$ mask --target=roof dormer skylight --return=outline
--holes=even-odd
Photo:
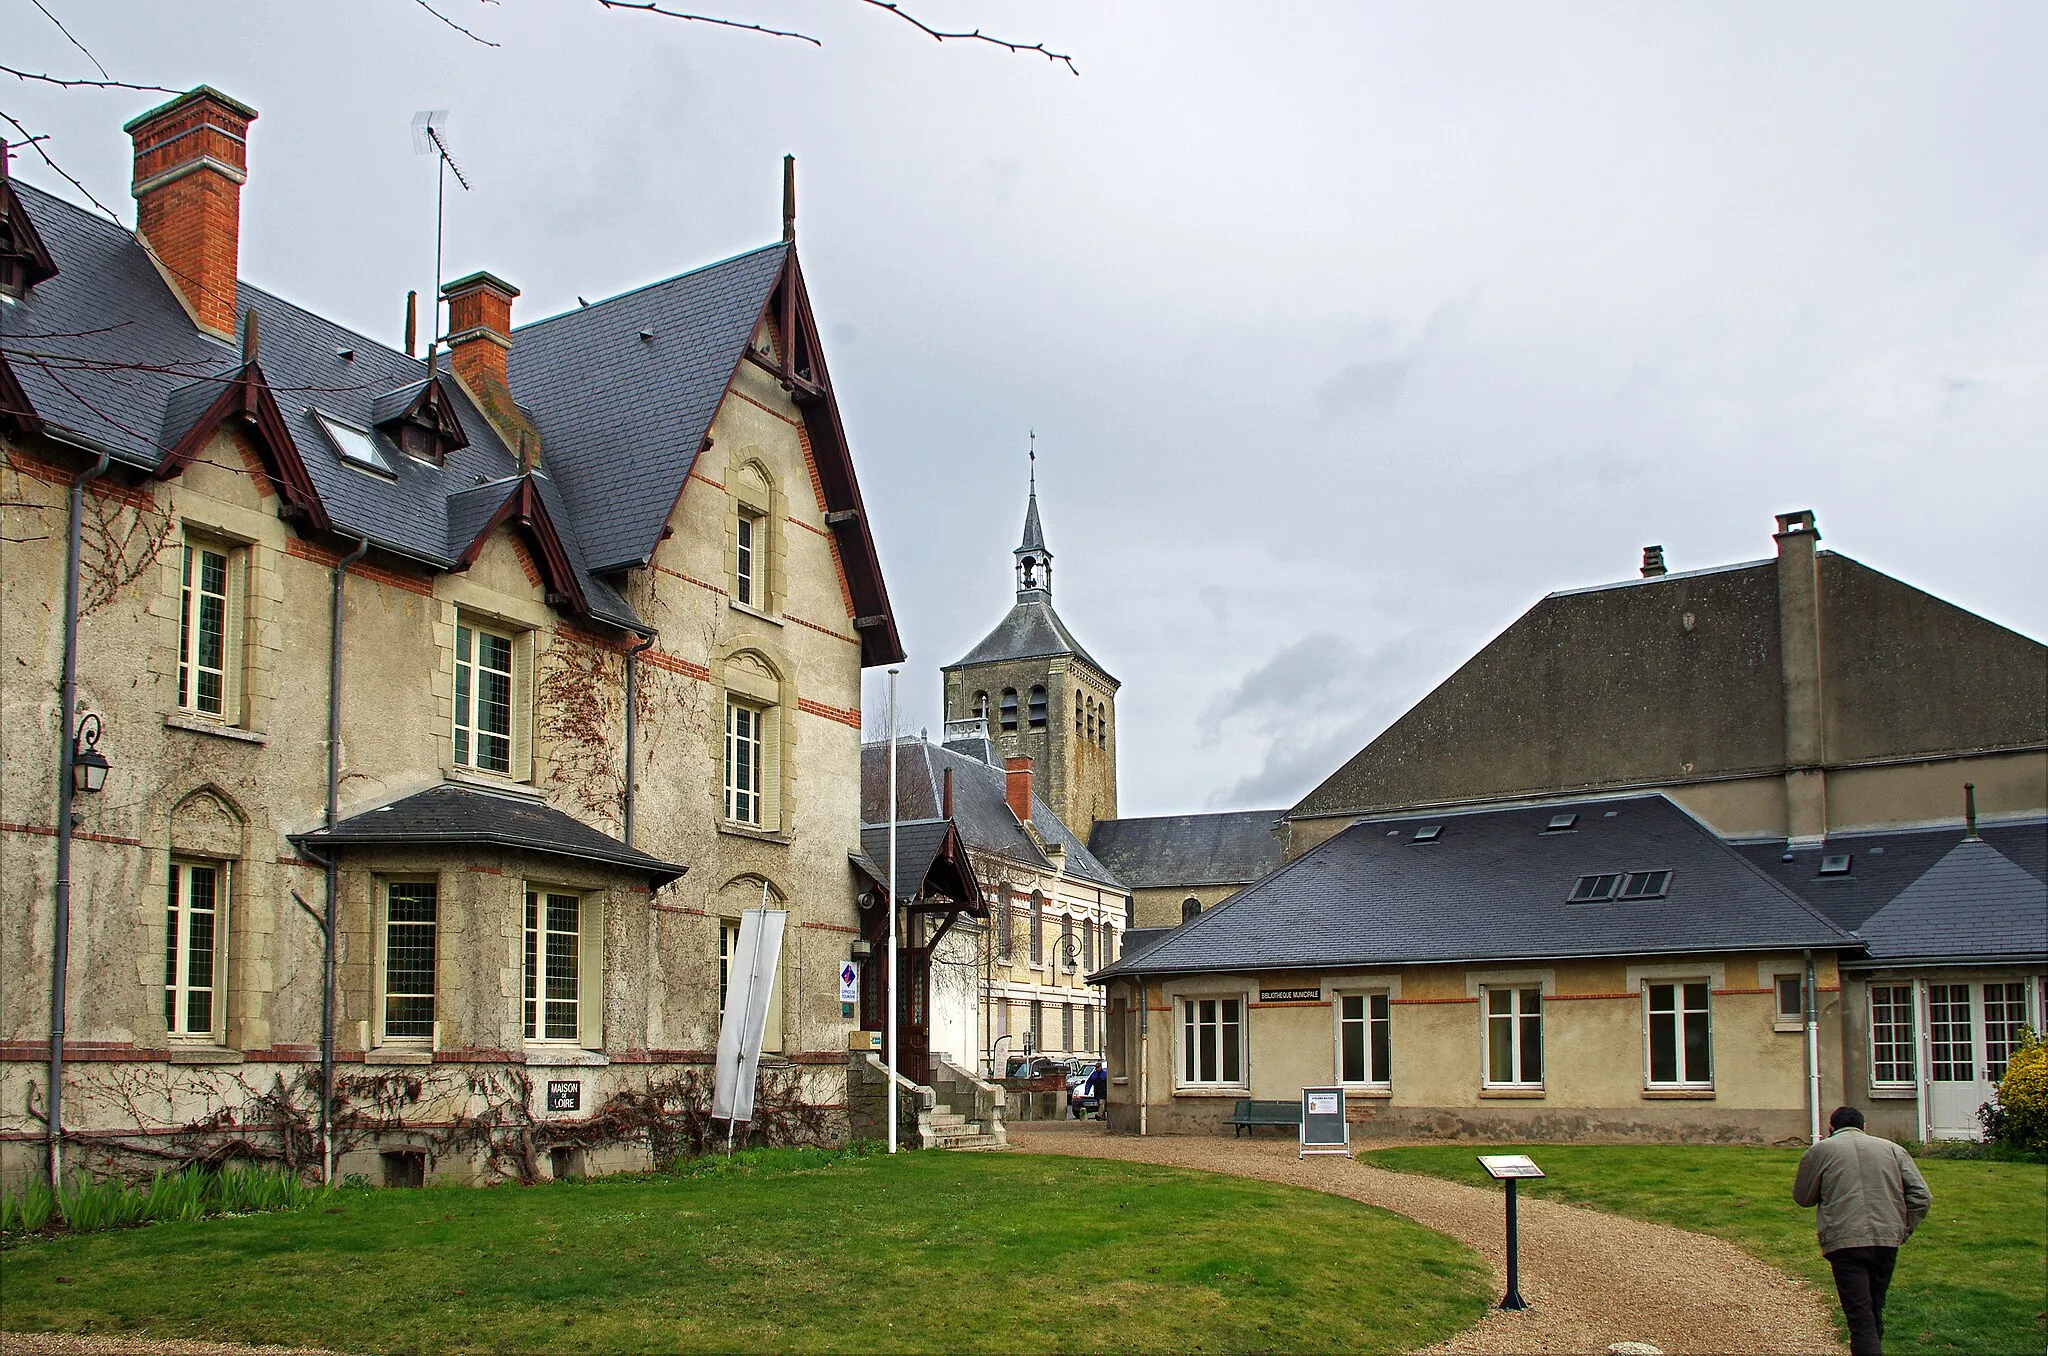
[[[1421,843],[1433,842],[1439,839],[1442,833],[1442,825],[1426,825],[1417,828],[1414,832],[1411,839],[1412,842]]]
[[[1579,817],[1577,813],[1561,813],[1551,816],[1543,831],[1547,833],[1564,832],[1573,830]]]
[[[387,476],[394,475],[394,468],[379,446],[375,435],[368,431],[316,412],[315,419],[342,459],[355,466]]]
[[[1853,859],[1850,853],[1824,855],[1821,859],[1818,873],[1823,876],[1844,876],[1850,874]]]

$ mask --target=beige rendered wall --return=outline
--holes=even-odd
[[[334,561],[349,542],[304,540],[284,520],[241,435],[224,431],[185,472],[164,483],[100,482],[87,491],[80,705],[101,714],[112,770],[104,793],[79,799],[71,936],[67,1125],[120,1130],[135,1118],[104,1090],[123,1077],[143,1078],[165,1117],[228,1102],[308,1065],[319,1042],[320,941],[293,892],[318,908],[323,877],[285,838],[320,825],[325,787],[328,613]],[[859,644],[797,411],[771,378],[744,366],[670,520],[675,531],[624,590],[661,638],[641,662],[637,844],[691,871],[651,898],[642,879],[457,850],[429,865],[443,885],[444,949],[439,962],[444,1058],[522,1059],[518,1032],[520,902],[527,879],[573,884],[599,904],[606,928],[605,1043],[582,1072],[586,1113],[609,1089],[707,1059],[716,1036],[718,918],[758,899],[761,880],[792,913],[784,965],[785,1050],[829,1106],[840,1100],[845,1040],[833,975],[855,932],[847,853],[858,844]],[[538,799],[615,836],[622,833],[625,635],[549,608],[530,554],[506,528],[466,573],[434,574],[375,551],[348,573],[342,687],[341,804],[345,816],[446,780],[474,780]],[[25,1110],[46,1072],[55,778],[65,720],[57,709],[66,483],[82,463],[61,448],[9,444],[1,496],[0,618],[8,660],[0,680],[0,969],[0,1129],[9,1162],[41,1152]],[[454,625],[459,614],[498,621],[531,637],[532,775],[514,782],[451,768]],[[162,1023],[163,883],[174,851],[228,862],[231,900],[222,1040],[173,1049]],[[182,716],[176,702],[180,553],[187,530],[238,546],[247,564],[239,721]],[[782,718],[782,822],[761,831],[721,823],[723,684],[737,669],[772,675]],[[767,609],[745,609],[731,601],[726,468],[757,460],[776,486],[775,584]],[[371,1004],[370,896],[375,860],[344,861],[340,1051],[362,1060],[357,1027]]]
[[[1242,884],[1228,884],[1156,889],[1140,889],[1132,891],[1136,927],[1149,928],[1178,926],[1183,920],[1184,901],[1191,896],[1200,900],[1203,913],[1211,910],[1244,888]]]
[[[1804,1028],[1775,1022],[1773,976],[1801,972],[1799,955],[1772,956],[1706,956],[1638,963],[1616,960],[1488,967],[1406,966],[1379,972],[1272,972],[1159,979],[1148,984],[1149,1027],[1141,1059],[1131,1020],[1111,1039],[1113,1124],[1135,1130],[1141,1099],[1150,1133],[1219,1133],[1237,1098],[1293,1101],[1304,1087],[1338,1081],[1336,996],[1345,992],[1384,991],[1390,995],[1391,1079],[1385,1088],[1349,1088],[1346,1101],[1358,1134],[1762,1142],[1804,1137],[1808,1123]],[[1643,983],[1662,979],[1707,979],[1712,985],[1713,1087],[1702,1092],[1647,1088]],[[1479,990],[1488,985],[1540,986],[1544,992],[1544,1082],[1540,1090],[1485,1088]],[[1182,1088],[1175,1082],[1180,998],[1233,995],[1246,1000],[1246,1079],[1228,1088]],[[1831,957],[1819,967],[1824,1105],[1841,1096],[1841,996]],[[1135,1015],[1137,987],[1127,980],[1112,992],[1111,1003]],[[1319,998],[1263,1001],[1261,991],[1316,990]]]

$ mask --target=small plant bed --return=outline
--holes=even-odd
[[[767,1149],[689,1163],[671,1173],[497,1189],[345,1190],[307,1213],[203,1221],[21,1244],[0,1257],[0,1329],[127,1332],[379,1352],[733,1350],[1405,1350],[1433,1343],[1478,1321],[1492,1295],[1487,1270],[1474,1253],[1403,1218],[1348,1200],[1278,1185],[1142,1165],[1038,1156]]]
[[[84,1233],[216,1216],[303,1209],[326,1198],[329,1193],[274,1165],[234,1164],[214,1171],[198,1168],[159,1174],[146,1183],[130,1183],[115,1179],[82,1179],[66,1183],[54,1193],[45,1182],[31,1182],[12,1192],[0,1192],[0,1247],[27,1236]]]
[[[1918,1164],[1934,1196],[1933,1212],[1901,1253],[1886,1312],[1886,1351],[1898,1356],[2040,1352],[2048,1323],[2048,1166],[2010,1162],[1921,1159]],[[1833,1302],[1830,1269],[1815,1249],[1814,1212],[1794,1206],[1789,1195],[1800,1149],[1723,1147],[1534,1145],[1513,1148],[1531,1155],[1549,1176],[1520,1184],[1523,1193],[1671,1225],[1719,1237],[1815,1286]],[[1378,1150],[1360,1156],[1376,1166],[1478,1185],[1489,1185],[1474,1156],[1495,1147],[1446,1145]]]

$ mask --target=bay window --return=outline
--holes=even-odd
[[[1900,1087],[1914,1085],[1916,1064],[1913,1022],[1914,1002],[1912,987],[1906,984],[1874,984],[1869,987],[1871,1060],[1871,1081],[1873,1085]]]
[[[394,1042],[427,1043],[434,1037],[437,996],[438,886],[432,881],[392,882],[384,884],[384,907],[381,913],[382,944],[380,948],[382,967],[381,1037]]]
[[[599,908],[573,893],[532,887],[525,893],[523,1031],[526,1042],[577,1043],[594,1048],[601,1045],[602,928]]]

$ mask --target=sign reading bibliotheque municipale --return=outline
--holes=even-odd
[[[1263,989],[1259,990],[1259,1001],[1263,1003],[1309,1001],[1319,1001],[1322,996],[1320,988],[1308,987],[1309,988]]]

